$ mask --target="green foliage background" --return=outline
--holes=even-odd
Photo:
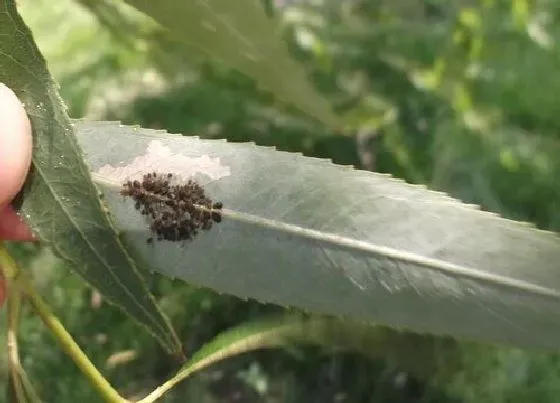
[[[286,1],[267,2],[268,8],[283,15],[285,39],[316,85],[341,114],[344,125],[334,132],[272,100],[271,96],[257,91],[253,81],[193,50],[179,46],[153,23],[121,2],[84,0],[36,1],[20,1],[22,16],[30,26],[74,118],[111,119],[172,132],[272,145],[282,150],[295,151],[398,176],[414,183],[422,183],[511,218],[533,222],[542,228],[560,230],[560,154],[558,108],[555,95],[560,88],[557,72],[560,33],[554,24],[560,16],[558,4],[552,0],[408,1],[404,0]],[[170,402],[555,402],[560,394],[560,364],[558,356],[398,333],[380,328],[395,343],[367,357],[326,348],[292,346],[284,350],[248,354],[217,365],[186,382],[165,399]],[[30,265],[46,296],[78,342],[127,397],[141,396],[167,378],[178,366],[145,334],[113,307],[98,302],[96,294],[39,247],[12,247]],[[190,352],[227,327],[282,309],[220,295],[154,276],[150,284],[164,311],[168,313]],[[47,402],[96,401],[96,395],[34,317],[28,316],[22,324],[24,365]]]

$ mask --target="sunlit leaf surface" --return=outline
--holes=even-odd
[[[420,332],[451,335],[524,346],[555,349],[559,347],[560,318],[555,314],[560,308],[560,274],[556,266],[560,258],[560,242],[555,234],[536,230],[528,225],[503,219],[419,186],[412,186],[391,177],[334,165],[328,161],[310,158],[253,145],[170,135],[162,132],[122,126],[109,122],[79,122],[76,126],[80,144],[86,153],[86,159],[126,241],[138,258],[157,272],[238,296],[335,315],[340,315]],[[141,178],[142,174],[153,170],[198,179],[211,197],[224,202],[224,221],[191,241],[146,243],[151,234],[145,218],[134,207],[134,203],[119,195],[121,183],[128,178]]]

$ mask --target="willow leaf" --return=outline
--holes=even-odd
[[[45,62],[34,42],[31,34],[18,14],[13,0],[0,0],[0,80],[13,89],[24,104],[32,123],[34,147],[32,171],[27,180],[20,208],[26,219],[40,239],[48,244],[60,258],[111,301],[119,306],[151,331],[169,352],[180,352],[180,345],[170,325],[160,311],[102,208],[77,143],[64,105],[58,94],[57,88],[47,69]]]
[[[175,386],[195,373],[225,359],[251,351],[274,348],[296,342],[303,343],[326,344],[330,345],[340,342],[344,347],[357,349],[368,352],[370,348],[364,349],[364,344],[373,344],[380,347],[384,340],[381,332],[376,333],[366,326],[354,324],[350,327],[344,327],[342,322],[323,318],[306,318],[294,315],[294,316],[279,317],[256,321],[229,329],[223,332],[199,349],[188,362],[184,364],[175,376],[157,389],[139,403],[148,403],[156,401]],[[345,331],[346,328],[354,332]],[[374,333],[378,337],[373,337]]]
[[[191,0],[187,1],[167,0],[152,1],[140,0],[125,0],[131,5],[148,15],[165,27],[176,38],[200,49],[250,77],[263,87],[269,90],[278,98],[294,105],[304,112],[329,125],[336,125],[336,119],[328,102],[311,85],[305,75],[303,68],[291,58],[286,45],[279,37],[275,21],[267,17],[260,1],[254,0]]]
[[[291,314],[287,315],[261,319],[234,327],[221,333],[197,351],[188,362],[186,362],[176,375],[139,403],[147,403],[155,401],[182,381],[199,371],[223,360],[252,351],[275,348],[297,344],[312,344],[357,351],[371,357],[381,357],[398,363],[399,367],[423,379],[429,379],[438,370],[452,373],[460,368],[460,361],[456,359],[458,344],[450,340],[400,333],[376,326],[314,315],[310,317]],[[433,359],[434,354],[439,354],[437,360]],[[472,346],[471,351],[477,351]]]
[[[162,132],[126,127],[110,122],[78,122],[77,127],[78,139],[86,154],[86,159],[131,250],[157,272],[237,296],[388,325],[396,328],[532,347],[554,349],[560,347],[560,271],[560,241],[555,234],[537,230],[526,224],[510,221],[461,203],[445,195],[386,176],[335,165],[330,162],[253,145],[169,135]],[[118,194],[121,181],[153,170],[173,173],[185,177],[193,175],[204,183],[211,197],[224,202],[224,221],[192,242],[178,243],[164,241],[146,245],[149,227],[132,203]]]

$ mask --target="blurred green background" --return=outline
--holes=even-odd
[[[270,0],[264,5],[284,21],[282,32],[292,51],[322,94],[329,99],[345,124],[334,132],[279,103],[244,76],[171,39],[151,21],[116,0],[21,0],[17,4],[57,79],[72,118],[116,120],[177,133],[269,145],[393,175],[440,190],[513,219],[532,222],[542,229],[560,230],[560,103],[555,99],[560,90],[560,1],[550,0],[421,0]],[[246,354],[218,364],[187,381],[163,399],[167,402],[308,402],[312,403],[387,402],[560,402],[560,356],[396,332],[379,328],[387,341],[366,355],[326,347],[292,346],[279,350]],[[104,301],[39,246],[10,245],[21,262],[32,269],[37,283],[68,329],[117,388],[128,398],[141,397],[169,377],[178,367],[145,332]],[[191,353],[226,328],[271,313],[282,312],[282,308],[234,298],[153,276],[149,284]],[[22,362],[46,402],[99,402],[98,397],[35,317],[28,312],[21,326]],[[0,379],[6,379],[5,362],[1,362]]]

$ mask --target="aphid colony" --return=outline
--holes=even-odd
[[[200,229],[209,230],[213,224],[221,222],[221,210],[223,206],[221,202],[214,202],[206,196],[203,187],[191,179],[185,183],[172,184],[173,174],[160,174],[153,172],[144,175],[142,181],[135,180],[125,182],[121,191],[121,195],[130,197],[134,200],[136,209],[150,221],[150,229],[158,240],[179,241],[194,239]],[[153,243],[153,237],[149,237],[146,242]]]

